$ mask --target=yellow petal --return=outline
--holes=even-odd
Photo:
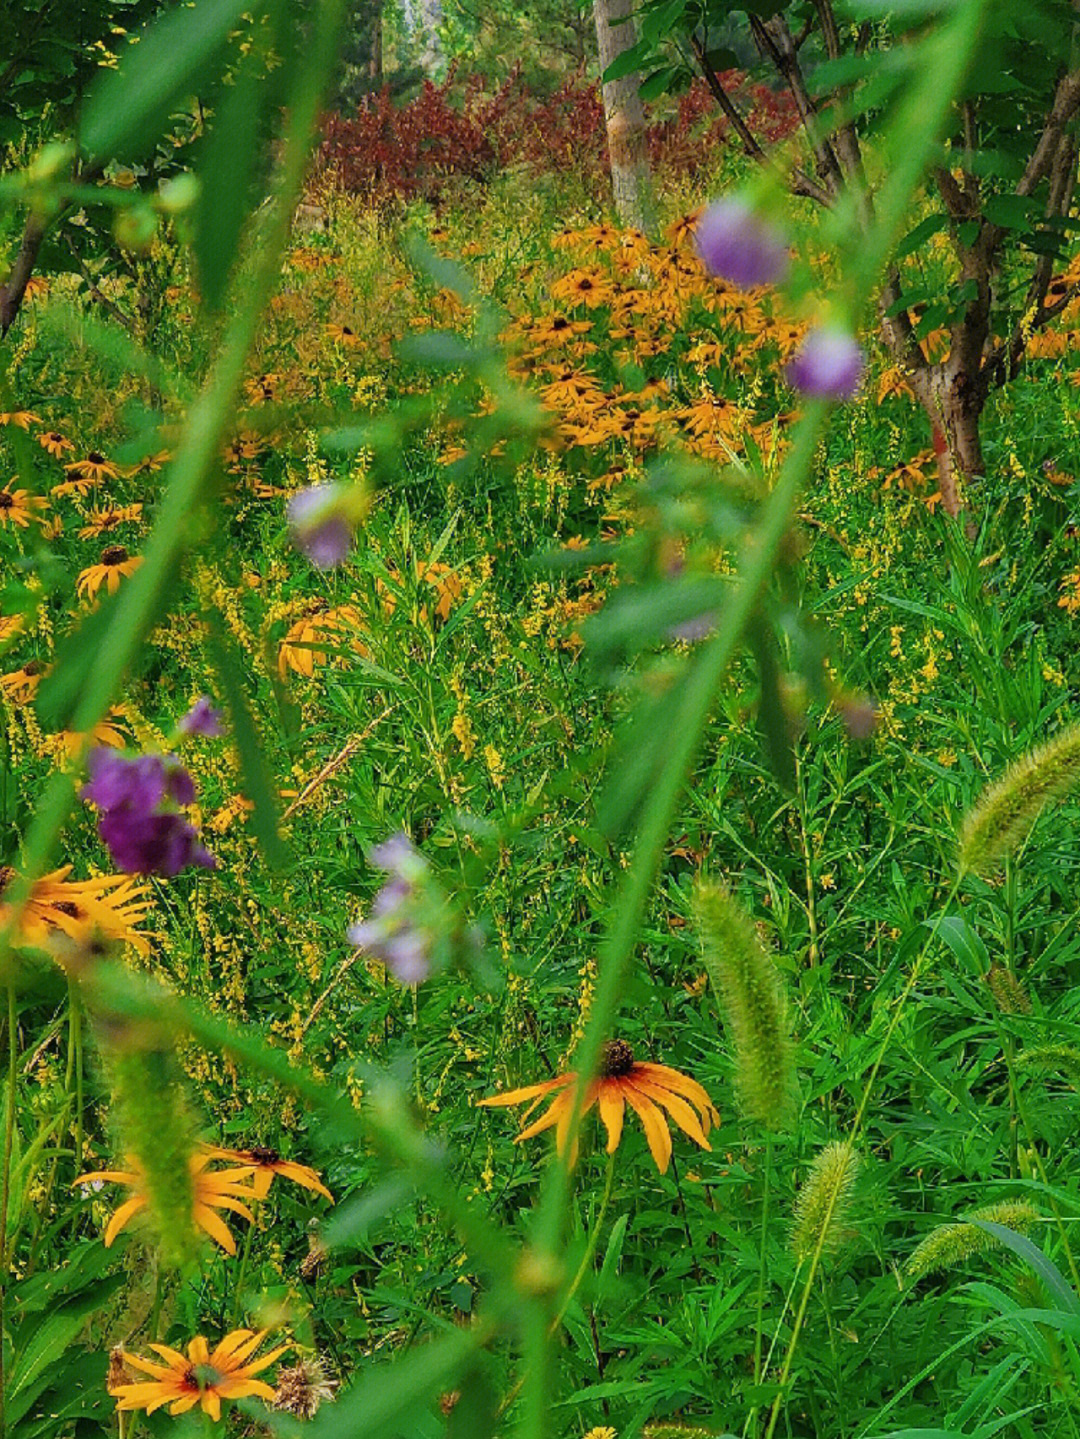
[[[221,1406],[220,1397],[214,1388],[206,1388],[202,1394],[202,1408],[210,1417],[215,1422],[219,1421],[221,1416]]]
[[[192,1394],[186,1394],[172,1403],[169,1410],[170,1415],[176,1415],[188,1412],[191,1409],[199,1402],[200,1394],[196,1392]]]
[[[144,1196],[136,1195],[128,1200],[118,1208],[112,1216],[106,1228],[103,1238],[104,1247],[109,1248],[116,1236],[139,1211],[146,1207],[147,1202]]]
[[[608,1137],[606,1151],[609,1155],[615,1152],[621,1139],[625,1108],[625,1100],[620,1090],[615,1089],[611,1080],[601,1083],[598,1096],[600,1117],[606,1129]]]
[[[515,1143],[519,1143],[536,1135],[558,1124],[564,1113],[571,1109],[573,1099],[572,1092],[565,1091],[555,1097],[549,1107],[541,1117],[518,1134],[515,1138]]]
[[[238,1378],[244,1376],[252,1376],[261,1372],[268,1367],[293,1346],[287,1343],[277,1347],[255,1361],[242,1367],[236,1371]]]
[[[271,1401],[275,1400],[277,1391],[271,1385],[259,1380],[226,1380],[215,1386],[223,1398],[233,1399],[256,1395]]]
[[[638,1092],[645,1095],[667,1110],[680,1129],[706,1150],[711,1151],[711,1146],[695,1111],[685,1100],[658,1085],[654,1085],[639,1077],[628,1081]]]
[[[670,1132],[662,1114],[650,1099],[636,1092],[632,1086],[628,1085],[624,1088],[625,1098],[641,1119],[649,1147],[660,1174],[665,1173],[669,1163],[671,1154],[671,1139]]]
[[[547,1094],[554,1090],[570,1084],[576,1080],[576,1074],[569,1073],[543,1082],[490,1096],[476,1101],[477,1106],[499,1107],[512,1105]]]
[[[198,1366],[208,1366],[210,1362],[209,1347],[205,1336],[197,1335],[188,1343],[188,1355],[192,1364]]]
[[[696,1081],[681,1072],[664,1065],[648,1062],[635,1065],[635,1072],[640,1072],[645,1077],[690,1100],[701,1113],[703,1118],[717,1125],[720,1121],[720,1116],[704,1088]]]
[[[206,1205],[195,1203],[193,1214],[196,1224],[228,1253],[233,1256],[236,1252],[235,1242],[228,1228],[218,1215]]]
[[[230,1332],[218,1343],[208,1361],[211,1367],[221,1371],[230,1360],[229,1368],[234,1367],[256,1349],[267,1331],[258,1331],[242,1328]]]

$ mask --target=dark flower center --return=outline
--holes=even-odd
[[[101,560],[102,565],[111,567],[120,565],[127,561],[128,554],[124,546],[108,546],[102,553]]]
[[[70,901],[66,901],[62,900],[55,903],[53,908],[68,917],[75,919],[82,917],[82,912],[77,905]]]
[[[93,451],[88,454],[87,458],[89,462],[95,465],[101,465],[106,463],[105,456],[99,452]]]
[[[33,677],[39,674],[43,668],[40,660],[32,659],[23,666],[23,675],[29,677]]]
[[[12,495],[6,491],[0,491],[0,509],[11,509],[14,505],[14,499]]]
[[[606,1042],[603,1047],[599,1074],[601,1078],[614,1078],[627,1076],[634,1067],[634,1053],[630,1044],[624,1040],[618,1039]]]
[[[562,317],[557,317],[552,323],[552,330],[559,331],[569,328],[569,321]]]
[[[253,1146],[245,1152],[258,1164],[272,1165],[279,1162],[280,1156],[275,1150],[261,1146]]]
[[[2,894],[15,875],[14,869],[9,866],[0,866],[0,894]]]

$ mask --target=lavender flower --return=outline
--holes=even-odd
[[[177,728],[180,733],[198,735],[204,737],[219,737],[224,731],[223,718],[221,712],[213,708],[209,696],[201,696],[192,707],[177,723]]]
[[[194,782],[186,769],[175,757],[156,754],[127,757],[99,747],[88,756],[89,781],[82,789],[81,798],[99,808],[98,832],[118,868],[127,873],[156,873],[171,877],[192,864],[212,869],[217,862],[202,845],[195,829],[177,808],[192,803],[197,795]]]
[[[851,399],[857,391],[865,366],[863,351],[856,340],[849,334],[841,330],[825,328],[810,333],[788,367],[787,378],[792,386],[810,396],[833,400]]]
[[[429,863],[404,833],[398,833],[371,850],[370,861],[387,874],[388,878],[375,897],[368,918],[349,927],[345,935],[350,943],[369,952],[384,963],[391,974],[402,984],[417,984],[428,978],[432,970],[432,952],[436,930],[430,922],[433,906],[441,901],[429,892]]]
[[[287,516],[293,542],[318,569],[330,569],[340,564],[345,558],[351,545],[353,534],[352,526],[341,510],[342,487],[332,484],[313,486],[299,492],[290,499],[287,508]]]
[[[694,239],[699,256],[708,271],[743,289],[779,283],[786,277],[791,262],[784,237],[775,227],[755,213],[744,200],[732,198],[719,201],[708,207],[697,224]]]

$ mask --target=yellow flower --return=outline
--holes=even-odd
[[[83,481],[90,485],[98,484],[105,479],[114,479],[118,477],[119,471],[116,465],[106,459],[104,455],[96,451],[92,451],[83,459],[65,464],[64,468],[72,480]]]
[[[90,939],[95,935],[132,944],[140,953],[147,954],[150,948],[147,936],[137,928],[150,906],[146,889],[127,876],[102,876],[86,881],[69,881],[71,866],[65,866],[34,882],[19,919],[15,934],[16,942],[42,947],[59,932],[76,941]],[[0,896],[16,874],[10,867],[0,867]],[[0,929],[10,921],[10,907],[0,902]]]
[[[132,574],[142,562],[141,556],[131,557],[123,546],[108,546],[102,553],[100,562],[81,572],[77,580],[78,596],[93,600],[104,583],[110,595],[118,590],[121,578]]]
[[[284,679],[289,669],[309,678],[314,675],[316,665],[324,663],[349,649],[365,658],[371,653],[357,636],[363,626],[362,616],[354,606],[345,604],[320,612],[303,616],[290,627],[280,644],[278,658],[279,675]]]
[[[329,338],[345,347],[355,347],[359,342],[359,337],[350,326],[330,323],[326,327],[326,333]]]
[[[231,1162],[254,1169],[252,1181],[253,1189],[259,1198],[265,1198],[269,1190],[274,1176],[279,1175],[322,1195],[333,1203],[333,1195],[321,1181],[316,1171],[312,1168],[282,1157],[274,1150],[259,1146],[243,1150],[235,1150],[209,1145],[200,1145],[201,1150],[213,1158]]]
[[[12,425],[28,431],[32,424],[38,424],[43,423],[40,417],[30,411],[0,412],[0,426]]]
[[[212,1154],[204,1150],[191,1156],[189,1161],[194,1187],[193,1219],[195,1224],[229,1254],[236,1254],[235,1240],[217,1211],[224,1208],[252,1222],[253,1214],[244,1201],[260,1199],[257,1190],[246,1183],[255,1172],[251,1165],[215,1171],[207,1170]],[[82,1175],[74,1182],[75,1186],[112,1182],[125,1184],[134,1192],[112,1215],[102,1238],[107,1249],[136,1214],[147,1208],[148,1198],[143,1191],[144,1177],[136,1162],[131,1159],[129,1169],[95,1171]]]
[[[607,1153],[614,1153],[620,1142],[627,1103],[641,1121],[652,1156],[661,1174],[667,1171],[672,1149],[671,1136],[664,1110],[684,1133],[706,1150],[711,1149],[707,1136],[711,1126],[719,1121],[719,1115],[700,1083],[665,1065],[635,1061],[632,1047],[624,1040],[612,1040],[604,1045],[599,1074],[586,1086],[582,1117],[596,1104],[608,1136]],[[577,1073],[571,1071],[549,1080],[478,1100],[480,1106],[507,1106],[531,1100],[529,1113],[548,1092],[560,1091],[544,1114],[515,1137],[518,1143],[555,1126],[558,1152],[565,1150],[573,1109]]]
[[[31,659],[18,669],[0,676],[0,691],[19,704],[24,704],[33,698],[45,671],[41,662],[36,659]]]
[[[92,508],[85,516],[87,522],[79,531],[79,538],[84,539],[99,537],[110,532],[119,525],[129,523],[138,523],[141,519],[143,507],[142,503],[135,503],[127,506],[116,508]]]
[[[38,519],[38,512],[46,507],[47,501],[25,489],[11,490],[12,481],[0,491],[0,527],[10,525],[26,528],[31,519]]]
[[[154,1343],[149,1346],[165,1363],[157,1364],[122,1351],[119,1357],[120,1363],[149,1376],[149,1380],[118,1382],[109,1377],[108,1392],[118,1400],[117,1411],[145,1410],[148,1415],[167,1404],[171,1415],[183,1414],[198,1405],[215,1423],[221,1419],[221,1399],[235,1399],[256,1395],[273,1402],[276,1390],[256,1377],[292,1346],[285,1343],[253,1362],[249,1362],[268,1331],[241,1329],[227,1334],[211,1352],[204,1336],[196,1336],[188,1343],[186,1355],[166,1345]]]

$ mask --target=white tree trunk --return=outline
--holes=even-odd
[[[414,13],[421,39],[421,48],[419,60],[425,74],[432,79],[442,71],[444,54],[440,30],[443,19],[442,0],[417,0]]]
[[[603,98],[615,208],[622,224],[651,233],[655,226],[645,136],[644,108],[639,94],[640,75],[634,74],[603,84]],[[634,44],[637,38],[632,15],[633,0],[593,0],[601,74],[620,55]]]

